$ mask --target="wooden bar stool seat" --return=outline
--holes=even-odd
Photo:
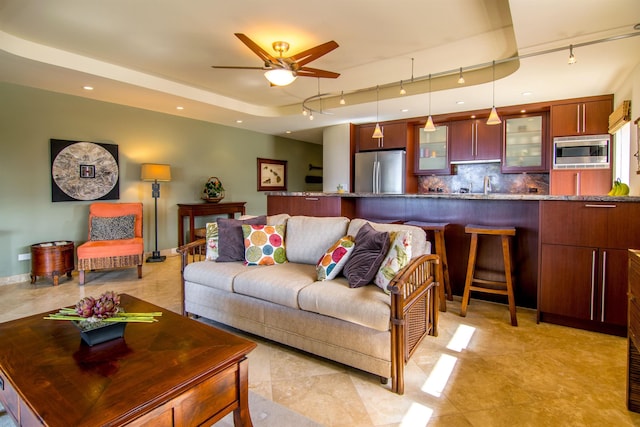
[[[510,249],[510,238],[516,234],[515,228],[509,226],[501,227],[477,225],[466,225],[465,232],[471,235],[471,240],[467,271],[464,290],[461,307],[461,316],[466,316],[467,307],[469,302],[471,291],[474,291],[507,296],[512,326],[517,326],[516,307],[514,294],[513,273]],[[479,235],[500,236],[501,240],[504,266],[504,272],[505,280],[503,281],[480,279],[475,276],[476,268],[476,260]]]
[[[434,235],[435,253],[440,256],[440,263],[437,267],[442,270],[440,275],[443,279],[443,284],[439,287],[440,307],[440,311],[446,312],[446,300],[452,301],[453,299],[452,291],[450,283],[448,265],[446,253],[445,238],[445,231],[449,223],[438,223],[414,221],[405,222],[406,225],[418,226],[427,232],[431,231]]]

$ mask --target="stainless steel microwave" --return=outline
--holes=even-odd
[[[553,141],[553,169],[575,169],[598,168],[610,168],[610,134],[603,135],[574,136],[568,137],[555,137]]]

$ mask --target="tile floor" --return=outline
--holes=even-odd
[[[519,327],[509,325],[508,309],[504,306],[472,300],[466,319],[459,317],[459,301],[448,302],[449,311],[440,315],[440,333],[437,338],[426,337],[406,367],[406,390],[403,396],[394,395],[373,376],[254,337],[259,345],[250,355],[250,389],[326,426],[362,427],[369,426],[626,426],[640,425],[640,415],[627,411],[625,405],[626,339],[548,324],[536,324],[534,310],[518,309]],[[135,269],[88,273],[86,286],[78,287],[76,274],[70,280],[62,278],[58,287],[53,287],[50,280],[40,277],[34,286],[28,282],[0,286],[0,322],[73,304],[84,295],[96,296],[108,289],[131,294],[176,312],[180,310],[180,287],[179,258],[175,255],[162,264],[144,264],[142,281],[137,279]]]

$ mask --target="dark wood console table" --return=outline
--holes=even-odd
[[[198,216],[220,215],[227,214],[229,218],[234,218],[236,213],[243,215],[245,214],[245,206],[246,202],[228,202],[224,203],[206,203],[184,204],[178,204],[178,246],[182,246],[186,243],[193,241],[195,236],[194,218]],[[189,242],[184,242],[184,217],[189,216]]]

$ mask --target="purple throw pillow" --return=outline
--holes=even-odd
[[[245,251],[244,238],[242,228],[242,224],[255,225],[262,225],[266,224],[266,215],[260,216],[244,220],[233,219],[229,218],[221,218],[217,219],[218,231],[218,257],[215,262],[224,262],[245,261]]]
[[[343,272],[351,288],[361,287],[371,283],[389,249],[390,244],[389,233],[376,231],[369,223],[365,223],[358,232],[355,238],[355,248],[344,267]]]

